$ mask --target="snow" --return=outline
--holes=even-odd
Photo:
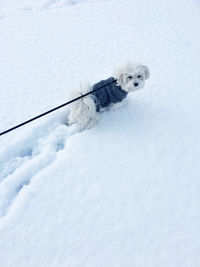
[[[200,41],[199,37],[200,19],[200,6],[197,0],[157,1],[137,0],[89,1],[51,0],[31,1],[19,0],[7,1],[3,0],[0,5],[0,132],[65,102],[71,90],[78,88],[81,81],[88,81],[93,83],[111,76],[116,67],[126,61],[142,62],[150,68],[151,76],[146,83],[144,90],[129,95],[120,108],[107,110],[102,113],[100,123],[95,127],[81,133],[77,127],[67,127],[64,122],[68,112],[66,108],[38,120],[0,138],[0,266],[83,267],[145,267],[198,267],[200,263],[200,224],[199,167],[200,149],[199,139],[200,133],[200,88]]]

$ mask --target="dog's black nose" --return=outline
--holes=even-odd
[[[140,85],[136,82],[134,84],[134,86],[138,87],[136,86]]]

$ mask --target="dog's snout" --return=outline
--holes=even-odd
[[[134,86],[137,87],[139,84],[140,83],[134,82]]]

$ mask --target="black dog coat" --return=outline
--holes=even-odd
[[[111,77],[106,80],[103,80],[93,85],[93,90],[97,89],[103,86],[106,86],[90,94],[93,96],[94,101],[96,105],[96,111],[99,112],[101,108],[103,108],[109,106],[110,104],[120,102],[127,96],[128,92],[127,92],[120,87],[122,86],[117,85],[114,78],[112,77]]]

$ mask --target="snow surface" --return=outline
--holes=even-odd
[[[200,130],[200,40],[199,36],[200,22],[200,5],[198,0],[170,0],[166,1],[152,0],[81,1],[75,0],[47,0],[35,1],[15,0],[9,1],[1,0],[0,8],[0,132],[8,128],[65,102],[70,91],[79,87],[80,81],[89,81],[93,83],[111,76],[115,67],[128,60],[145,63],[150,68],[151,77],[147,82],[144,90],[129,95],[122,108],[108,110],[102,113],[100,123],[89,131],[80,132],[74,127],[68,128],[64,123],[68,110],[64,109],[47,116],[0,138],[0,266],[39,267],[53,266],[82,267],[200,267],[200,163],[200,146],[199,142]]]

